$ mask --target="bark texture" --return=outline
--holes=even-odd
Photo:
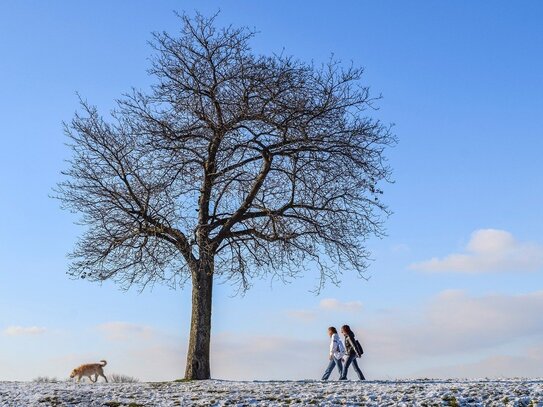
[[[213,265],[211,261],[202,262],[193,270],[192,285],[192,311],[190,333],[185,376],[186,379],[195,380],[210,379],[210,349],[211,327],[212,299],[213,275]]]

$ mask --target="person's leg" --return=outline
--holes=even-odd
[[[353,367],[357,373],[360,380],[365,380],[365,378],[361,370],[358,365],[356,358],[354,358],[352,363]]]
[[[334,359],[330,360],[329,364],[326,369],[323,375],[321,380],[328,380],[329,377],[336,363]]]
[[[347,360],[343,368],[343,370],[340,380],[347,380],[347,375],[348,369],[353,360],[354,356],[355,355],[350,355]]]
[[[336,362],[339,374],[339,377],[341,377],[343,372],[343,366],[342,359],[337,359]]]

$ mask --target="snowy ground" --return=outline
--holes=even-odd
[[[309,381],[283,382],[278,381],[262,382],[236,382],[215,380],[202,382],[178,382],[125,384],[87,383],[76,384],[72,382],[50,383],[0,382],[0,406],[107,406],[111,407],[130,406],[274,406],[309,406],[313,405],[334,406],[338,405],[357,406],[543,406],[543,380],[426,380],[347,382],[331,382]]]

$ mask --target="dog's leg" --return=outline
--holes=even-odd
[[[101,372],[101,376],[105,379],[106,383],[108,383],[108,380],[106,376],[102,373]]]

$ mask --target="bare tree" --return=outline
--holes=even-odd
[[[379,183],[390,176],[382,152],[395,141],[388,128],[363,114],[373,104],[367,88],[360,85],[362,68],[344,67],[334,60],[320,67],[284,55],[262,56],[254,54],[248,44],[254,33],[244,28],[216,28],[214,18],[182,16],[182,32],[178,38],[165,33],[154,34],[153,46],[156,53],[149,73],[158,79],[148,92],[134,90],[121,98],[106,121],[93,106],[82,100],[82,111],[65,127],[73,154],[56,193],[65,207],[81,215],[86,231],[73,251],[69,274],[93,281],[113,280],[125,288],[162,282],[176,286],[192,281],[192,316],[185,378],[206,379],[210,377],[209,356],[213,279],[229,280],[245,291],[249,286],[251,277],[267,275],[284,279],[298,275],[306,266],[320,273],[319,287],[327,280],[336,281],[341,273],[349,269],[362,274],[367,265],[368,255],[364,242],[369,235],[382,235],[382,219],[387,210],[379,199]]]

